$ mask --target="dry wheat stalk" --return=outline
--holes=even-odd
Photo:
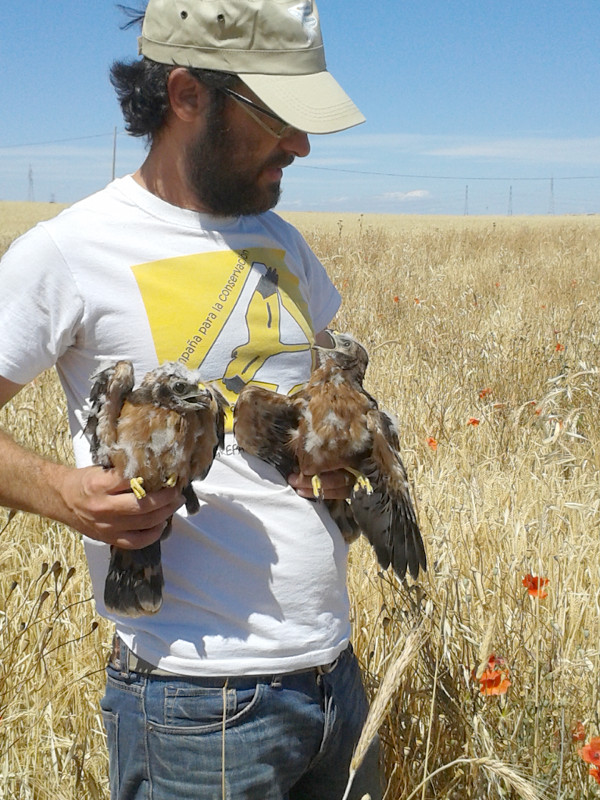
[[[419,651],[427,635],[420,629],[415,629],[409,633],[401,651],[389,667],[380,685],[376,696],[371,705],[351,761],[347,786],[342,800],[347,800],[356,773],[360,766],[386,715],[391,700],[398,687],[401,678]]]
[[[428,579],[409,593],[416,610],[434,623],[448,600],[444,627],[431,624],[431,653],[443,652],[440,662],[418,657],[404,677],[403,690],[392,702],[383,756],[390,768],[388,796],[405,799],[424,776],[425,757],[431,769],[472,756],[489,755],[487,765],[442,773],[449,783],[436,785],[436,800],[482,797],[478,783],[487,781],[489,800],[518,792],[498,788],[503,768],[530,777],[535,754],[540,780],[559,782],[553,797],[587,797],[586,776],[569,733],[579,720],[593,737],[600,695],[600,561],[598,557],[600,441],[600,356],[600,218],[363,217],[344,215],[330,214],[297,220],[345,299],[335,326],[363,339],[372,355],[367,386],[400,419],[403,453],[417,497],[431,565]],[[111,627],[105,622],[89,637],[95,619],[81,545],[71,532],[20,513],[10,520],[0,508],[0,753],[0,796],[20,800],[99,800],[108,794],[107,761],[98,706]],[[405,593],[383,581],[357,542],[350,551],[349,581],[353,605],[353,640],[359,660],[381,676],[414,619]],[[61,392],[53,372],[27,388],[1,412],[1,423],[32,448],[64,460],[68,436]],[[513,684],[504,699],[481,697],[471,672],[497,647],[510,665]],[[536,620],[520,581],[541,562],[551,583]],[[19,219],[0,202],[0,251],[34,220]],[[77,567],[77,573],[61,592],[63,578],[39,567],[56,562]],[[40,655],[49,624],[54,632]],[[471,415],[481,421],[477,427],[464,424]],[[439,442],[436,451],[428,444],[428,436]],[[52,700],[52,720],[43,712]],[[556,748],[557,725],[563,746]],[[438,684],[431,689],[439,662]]]
[[[501,761],[487,757],[479,758],[460,758],[440,767],[426,777],[404,800],[412,800],[427,782],[445,770],[461,765],[470,765],[482,767],[497,777],[500,778],[524,800],[542,800],[543,794],[534,784],[528,781],[513,768]]]

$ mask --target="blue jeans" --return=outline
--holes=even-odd
[[[270,677],[200,678],[174,677],[124,672],[108,666],[106,692],[101,704],[109,746],[111,800],[341,800],[346,784],[350,760],[367,712],[367,703],[356,659],[349,647],[340,657],[332,673],[318,675],[316,670]],[[374,741],[353,784],[352,800],[359,800],[368,792],[373,800],[382,800],[379,760],[379,743]]]

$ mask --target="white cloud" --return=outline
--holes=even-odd
[[[527,138],[478,140],[479,139],[467,139],[449,142],[445,145],[431,147],[423,151],[423,155],[460,158],[480,158],[551,163],[600,165],[600,138],[576,139],[542,138],[531,137]]]
[[[429,191],[420,189],[404,192],[388,192],[384,193],[377,198],[386,201],[394,201],[403,202],[416,200],[430,197],[431,195]]]
[[[374,154],[385,155],[471,160],[484,159],[502,161],[517,161],[542,164],[563,164],[600,167],[600,137],[579,138],[573,137],[550,137],[532,135],[501,138],[484,136],[427,134],[422,135],[394,133],[372,134],[357,132],[348,136],[319,141],[313,140],[316,158],[310,160],[315,166],[319,164],[350,164],[358,160],[365,164],[365,151],[370,151],[367,160],[371,163]],[[331,161],[327,156],[331,152]]]

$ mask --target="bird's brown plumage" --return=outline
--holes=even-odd
[[[146,374],[138,388],[134,390],[134,373],[131,361],[120,361],[94,374],[90,400],[92,409],[87,421],[86,432],[90,438],[93,461],[97,464],[118,469],[129,482],[138,498],[167,486],[176,487],[185,494],[187,511],[194,514],[200,506],[191,486],[193,480],[204,478],[211,466],[218,447],[223,445],[225,400],[214,387],[202,383],[198,374],[175,362],[167,362]],[[162,604],[163,579],[159,541],[139,550],[128,550],[112,547],[104,598],[107,609],[125,616],[134,616],[157,613]],[[165,539],[170,530],[170,519],[161,538]]]
[[[408,570],[415,579],[421,569],[426,569],[426,555],[410,495],[407,477],[400,456],[397,430],[391,417],[379,408],[377,402],[362,386],[368,362],[367,351],[352,336],[330,332],[333,348],[316,347],[317,363],[309,381],[303,389],[290,397],[276,394],[256,385],[247,385],[241,392],[234,408],[234,432],[240,448],[274,465],[286,477],[293,471],[316,477],[312,484],[319,495],[319,473],[340,468],[348,469],[356,478],[350,501],[327,501],[331,513],[347,541],[351,541],[362,531],[372,544],[382,567],[391,566],[402,579]]]

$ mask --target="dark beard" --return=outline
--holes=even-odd
[[[253,169],[244,169],[243,158],[239,156],[240,149],[232,129],[224,125],[222,115],[218,109],[213,109],[213,113],[209,113],[206,131],[188,150],[187,157],[189,182],[199,201],[215,215],[222,216],[256,215],[275,207],[281,195],[280,183],[274,183],[264,187],[259,187],[258,178],[263,169],[270,166],[282,168],[292,163],[294,157],[281,154]]]

